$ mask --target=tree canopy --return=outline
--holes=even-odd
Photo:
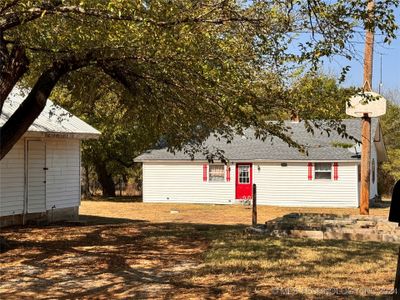
[[[81,91],[81,101],[88,99],[85,87],[91,79],[96,78],[104,90],[124,95],[118,103],[127,113],[134,111],[135,115],[154,120],[171,148],[180,148],[186,141],[200,142],[213,131],[229,138],[235,130],[239,131],[244,127],[254,126],[260,136],[275,135],[295,145],[285,133],[282,123],[266,123],[266,119],[283,111],[298,110],[304,101],[291,86],[299,74],[315,71],[326,57],[341,55],[351,59],[353,52],[352,43],[361,29],[374,28],[381,33],[386,43],[394,38],[397,26],[394,19],[393,8],[399,4],[397,0],[376,1],[372,18],[368,18],[366,2],[360,0],[327,2],[322,0],[244,1],[216,0],[188,1],[68,0],[0,0],[0,110],[11,89],[18,85],[26,85],[32,88],[25,101],[0,130],[0,158],[4,157],[43,109],[46,100],[57,83],[68,88]],[[111,97],[110,106],[116,101]]]
[[[115,186],[114,182],[116,178],[129,178],[132,173],[133,159],[143,152],[156,146],[164,141],[163,137],[169,134],[171,130],[166,121],[165,126],[161,127],[147,114],[143,114],[139,107],[133,106],[128,109],[123,105],[131,95],[122,89],[109,89],[106,84],[108,80],[106,75],[90,78],[88,74],[84,90],[74,89],[66,83],[62,88],[56,88],[53,94],[62,106],[94,126],[102,132],[101,137],[97,140],[83,142],[82,162],[87,173],[91,169],[96,175],[103,189],[103,195],[110,196],[115,196]],[[349,97],[355,93],[354,88],[341,88],[334,77],[321,74],[303,77],[293,83],[292,92],[299,95],[296,105],[297,110],[294,112],[283,110],[274,115],[270,114],[268,118],[272,120],[278,120],[289,119],[294,114],[314,120],[331,119],[346,117],[344,104]],[[76,81],[71,79],[71,83]]]
[[[379,186],[381,194],[390,195],[397,180],[400,180],[400,121],[399,117],[400,113],[400,103],[396,103],[395,99],[400,99],[400,90],[393,90],[385,93],[385,97],[387,98],[387,111],[385,115],[380,118],[386,149],[388,157],[388,161],[384,162],[379,168],[380,176]]]
[[[162,134],[159,128],[147,114],[140,114],[140,107],[134,106],[127,108],[124,104],[131,95],[122,89],[109,89],[107,75],[92,77],[88,73],[84,89],[72,89],[67,82],[53,91],[53,95],[63,107],[100,130],[102,134],[99,139],[82,142],[82,162],[86,173],[94,172],[103,189],[103,196],[115,196],[115,186],[114,181],[115,177],[128,179],[132,173],[135,157],[156,144]],[[75,76],[83,76],[83,74],[75,74]],[[75,79],[69,82],[74,84]],[[79,72],[86,72],[85,69]],[[86,180],[89,181],[89,175]]]

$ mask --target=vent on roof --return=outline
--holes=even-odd
[[[360,145],[356,145],[352,148],[347,148],[347,150],[351,152],[353,155],[350,157],[355,158],[361,158],[361,149]]]

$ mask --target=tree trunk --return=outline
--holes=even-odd
[[[46,104],[48,98],[52,90],[60,78],[65,74],[69,72],[80,68],[88,64],[88,60],[79,61],[74,58],[69,58],[71,59],[54,63],[51,68],[44,72],[39,78],[25,100],[0,129],[0,160],[10,151],[15,144],[23,135],[43,110]]]
[[[83,186],[82,193],[83,198],[88,199],[90,199],[92,196],[89,186],[90,186],[89,177],[89,166],[85,164],[83,165],[84,173],[84,182]]]
[[[113,180],[112,176],[107,170],[105,162],[101,161],[97,161],[95,167],[98,178],[99,181],[102,187],[103,196],[106,197],[114,197],[116,196],[115,191],[115,184]]]

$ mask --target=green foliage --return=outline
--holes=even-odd
[[[339,89],[335,79],[314,75],[325,59],[337,55],[351,59],[354,55],[352,43],[360,28],[375,28],[388,43],[393,38],[397,28],[392,8],[398,5],[398,0],[377,1],[373,12],[374,18],[368,18],[365,0],[339,1],[246,1],[224,0],[178,1],[160,0],[150,1],[128,0],[48,0],[44,1],[18,0],[1,0],[0,5],[0,56],[16,47],[24,48],[30,63],[29,72],[25,74],[22,84],[33,86],[45,71],[61,62],[80,61],[83,68],[71,71],[61,79],[57,93],[66,94],[62,101],[64,105],[102,131],[102,138],[85,145],[84,157],[90,158],[92,162],[107,161],[107,170],[114,174],[131,165],[133,156],[151,146],[160,135],[171,150],[180,149],[189,142],[195,150],[200,148],[202,141],[214,132],[228,139],[244,128],[254,127],[259,138],[278,136],[291,145],[299,147],[289,136],[283,122],[265,122],[272,119],[284,120],[293,112],[305,120],[336,119],[342,117],[344,102],[351,90]],[[349,70],[345,65],[343,75]]]
[[[350,96],[354,95],[356,92],[356,88],[343,88],[339,86],[338,81],[334,77],[322,74],[308,74],[307,76],[301,77],[295,81],[291,89],[293,97],[292,99],[293,103],[291,104],[297,109],[293,112],[298,115],[303,119],[325,120],[330,119],[340,120],[346,118],[345,110],[346,106],[345,105]]]
[[[19,44],[25,47],[30,63],[30,70],[24,81],[32,86],[40,74],[54,62],[73,58],[86,61],[89,72],[79,72],[80,76],[69,74],[64,78],[70,88],[84,91],[90,77],[103,77],[105,72],[109,77],[109,81],[103,81],[104,87],[119,95],[124,90],[129,91],[131,97],[125,97],[120,105],[129,111],[134,107],[137,114],[153,120],[154,130],[162,135],[172,149],[179,149],[190,140],[193,145],[199,145],[203,139],[216,130],[229,139],[234,132],[250,126],[257,128],[257,134],[261,137],[272,135],[281,137],[291,145],[297,146],[286,134],[282,123],[270,124],[264,121],[294,110],[304,118],[324,118],[328,115],[338,116],[335,103],[323,100],[322,95],[330,98],[341,93],[333,80],[323,80],[309,76],[293,85],[291,81],[320,67],[326,57],[341,55],[350,59],[353,55],[351,43],[360,26],[365,27],[373,25],[389,40],[393,38],[397,26],[393,21],[392,7],[397,5],[397,0],[388,0],[376,3],[374,25],[367,22],[365,1],[358,0],[348,1],[247,1],[243,2],[207,0],[195,2],[184,0],[175,1],[87,0],[62,0],[38,1],[20,0],[0,17],[0,28],[10,20],[7,16],[13,13],[24,21],[20,24],[4,31],[4,37],[11,45]],[[87,93],[81,95],[82,99],[90,97]]]
[[[63,85],[54,91],[53,95],[58,102],[73,113],[100,130],[102,134],[98,140],[91,140],[83,142],[82,147],[82,160],[85,166],[95,170],[97,164],[104,164],[111,177],[118,178],[129,178],[133,176],[137,173],[133,160],[133,158],[154,145],[158,141],[159,135],[154,129],[151,120],[146,120],[147,115],[140,115],[136,106],[128,108],[122,104],[130,95],[120,89],[109,89],[107,84],[109,79],[106,75],[90,77],[91,70],[87,69],[74,74],[73,77],[86,77],[86,86],[82,89],[77,88],[73,89],[68,85],[79,79],[71,78],[71,81],[64,81]]]
[[[382,126],[383,135],[388,157],[388,161],[383,163],[379,169],[381,183],[379,184],[380,192],[383,194],[390,195],[390,194],[395,182],[400,179],[400,121],[399,117],[400,113],[400,105],[391,101],[399,96],[399,91],[394,91],[386,96],[388,100],[387,105],[387,113],[381,118],[380,122]]]
[[[354,144],[349,143],[337,142],[332,142],[332,146],[335,147],[340,148],[344,148],[346,149],[354,147]]]

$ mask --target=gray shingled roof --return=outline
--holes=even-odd
[[[308,156],[299,152],[296,148],[290,147],[285,142],[278,138],[270,139],[263,141],[254,137],[254,131],[249,129],[245,131],[244,136],[235,136],[231,143],[226,143],[226,139],[218,141],[215,137],[209,137],[204,143],[210,151],[218,149],[224,150],[224,155],[228,160],[233,161],[276,160],[274,161],[295,160],[358,160],[354,148],[345,149],[345,148],[334,146],[334,142],[350,143],[355,144],[354,140],[345,139],[341,138],[337,132],[333,132],[329,137],[326,133],[321,134],[320,130],[316,129],[314,135],[308,133],[304,126],[303,122],[295,123],[288,122],[286,125],[291,127],[291,135],[293,139],[308,148]],[[157,160],[191,160],[190,156],[182,151],[174,154],[164,149],[155,149],[144,152],[134,160],[138,162]],[[361,119],[348,119],[343,121],[346,126],[347,133],[357,138],[360,138],[361,132]],[[372,119],[371,129],[373,137],[378,127],[378,119]],[[206,160],[205,156],[201,153],[197,153],[193,160]],[[360,151],[358,145],[356,151]]]

